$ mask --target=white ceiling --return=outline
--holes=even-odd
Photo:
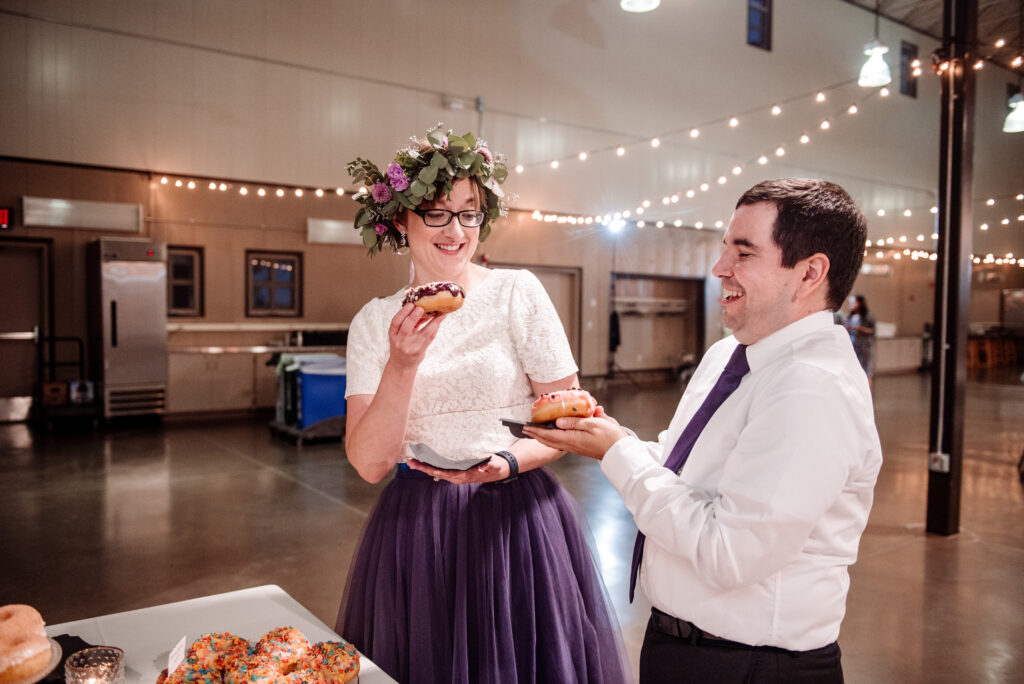
[[[616,0],[521,0],[516,2],[385,0],[360,3],[332,0],[285,3],[268,0],[0,0],[0,89],[9,94],[0,104],[0,154],[280,184],[349,187],[343,165],[357,154],[385,162],[396,146],[440,120],[459,131],[475,129],[525,171],[507,182],[521,209],[589,215],[635,210],[645,199],[652,203],[643,218],[709,226],[727,220],[737,195],[760,179],[787,175],[824,177],[846,186],[869,214],[871,239],[931,234],[938,169],[939,88],[937,78],[925,71],[915,99],[898,94],[898,82],[887,99],[855,85],[865,43],[873,37],[874,15],[844,0],[775,0],[772,52],[746,45],[744,0],[664,0],[656,11],[638,16],[620,11]],[[1024,190],[1024,134],[1002,134],[1007,84],[1018,80],[1010,71],[992,64],[978,73],[975,158],[975,253],[1024,253],[1024,203],[1013,198]],[[901,39],[914,42],[926,64],[937,42],[911,28],[883,19],[879,37],[897,53]],[[889,11],[910,13],[915,3],[889,1]],[[453,111],[444,104],[454,97],[464,108]],[[820,89],[828,96],[823,104],[813,98]],[[663,141],[657,150],[648,143],[654,135]],[[678,203],[660,203],[675,193]]]

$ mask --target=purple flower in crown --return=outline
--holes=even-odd
[[[445,134],[443,134],[442,139],[442,148],[447,149],[449,145],[448,136]]]
[[[378,236],[383,235],[388,231],[388,227],[381,223],[377,223],[374,227],[375,232]]]
[[[493,163],[493,156],[489,149],[481,146],[481,147],[477,148],[476,152],[482,155],[488,163]]]
[[[387,175],[393,188],[400,192],[406,190],[409,186],[409,181],[404,171],[398,163],[392,162],[387,169]]]
[[[371,193],[374,200],[378,203],[385,203],[391,199],[391,191],[385,183],[381,182],[374,185]]]

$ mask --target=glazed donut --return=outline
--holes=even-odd
[[[425,316],[433,316],[440,313],[450,313],[462,307],[465,295],[464,290],[457,283],[440,281],[425,284],[420,286],[407,288],[403,301],[403,306],[410,302],[424,310]]]
[[[16,681],[25,678],[37,672],[48,664],[51,656],[51,647],[44,628],[44,622],[38,611],[27,605],[16,604],[0,607],[0,683]]]
[[[533,403],[531,411],[531,423],[549,423],[560,417],[592,417],[598,405],[593,397],[586,391],[579,389],[572,389],[553,392],[542,395]]]

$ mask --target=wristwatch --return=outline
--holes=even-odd
[[[508,462],[510,470],[510,475],[499,482],[503,484],[511,482],[517,479],[519,470],[517,459],[510,451],[498,451],[494,453]]]

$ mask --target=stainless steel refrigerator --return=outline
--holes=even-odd
[[[152,414],[162,414],[165,408],[168,377],[166,318],[166,245],[143,238],[105,238],[90,243],[87,248],[90,376],[98,382],[106,417]]]

